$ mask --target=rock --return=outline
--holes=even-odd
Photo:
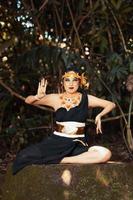
[[[11,165],[9,168],[5,178],[5,182],[3,188],[3,196],[2,200],[82,200],[133,200],[133,163],[110,163],[106,164],[84,164],[86,165],[78,164],[68,164],[40,166],[38,165],[29,166],[25,168],[17,174],[14,177],[11,172]]]

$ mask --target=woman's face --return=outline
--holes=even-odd
[[[80,81],[77,77],[71,76],[69,77],[65,77],[63,81],[64,85],[64,88],[66,92],[72,94],[76,92],[77,92],[77,91],[79,87]],[[73,74],[75,73],[74,71]]]

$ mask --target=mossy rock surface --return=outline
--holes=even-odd
[[[3,188],[3,200],[81,200],[133,200],[133,163],[124,163],[122,164],[108,164],[76,165],[75,164],[71,165],[70,164],[64,165],[58,165],[38,166],[40,165],[29,166],[25,168],[17,174],[14,177],[11,172],[11,166],[10,166],[6,175],[5,182]]]

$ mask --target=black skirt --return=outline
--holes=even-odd
[[[54,134],[53,134],[39,143],[32,145],[20,151],[17,155],[15,160],[13,164],[13,174],[15,174],[23,168],[29,165],[36,164],[55,164],[60,163],[61,160],[65,157],[71,156],[75,156],[87,151],[88,151],[88,147],[85,142],[85,138],[70,138],[58,136]]]

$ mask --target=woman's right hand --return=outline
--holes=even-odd
[[[36,98],[39,100],[45,96],[46,94],[47,83],[48,83],[46,79],[42,78],[38,85],[38,88]]]

